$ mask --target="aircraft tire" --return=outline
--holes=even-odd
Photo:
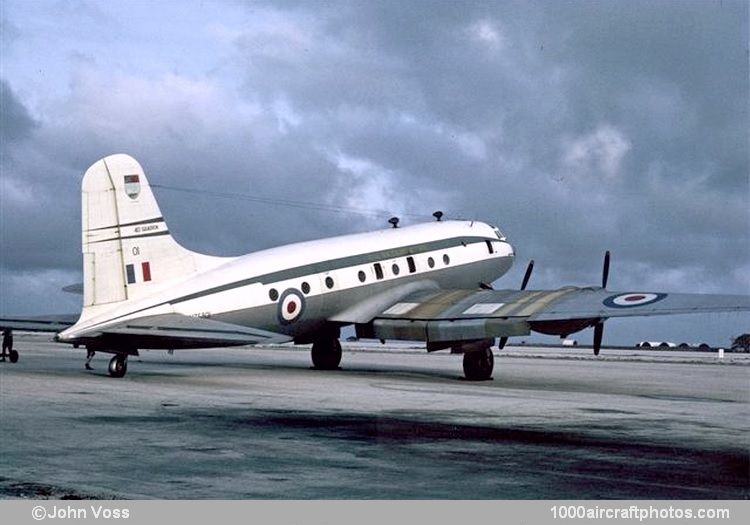
[[[116,354],[110,361],[109,364],[109,373],[111,377],[116,378],[121,378],[126,374],[127,370],[127,355]]]
[[[494,356],[490,347],[483,350],[464,353],[463,364],[464,373],[467,380],[476,381],[482,381],[492,379],[492,374],[494,366]]]
[[[334,370],[338,368],[342,357],[342,349],[339,340],[335,338],[327,338],[316,340],[313,344],[311,354],[312,361],[314,368],[321,370]]]
[[[11,363],[16,363],[19,359],[19,355],[18,351],[14,350],[10,350],[9,353],[9,359]]]

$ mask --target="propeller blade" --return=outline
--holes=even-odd
[[[603,321],[599,321],[594,327],[593,346],[594,355],[598,357],[600,350],[603,337],[603,333],[604,323]]]
[[[525,290],[531,276],[533,270],[534,264],[534,260],[531,260],[528,265],[524,276],[520,290]]]
[[[606,288],[608,280],[610,264],[610,252],[608,249],[605,253],[603,268],[602,277],[602,288]]]
[[[520,290],[525,290],[527,285],[529,281],[533,270],[534,264],[534,260],[530,260],[525,272],[522,282]],[[501,351],[507,343],[509,338],[507,336],[499,338],[499,342],[498,347]]]

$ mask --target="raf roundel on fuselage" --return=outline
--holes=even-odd
[[[305,306],[305,300],[302,294],[298,290],[291,288],[283,292],[278,301],[278,306],[277,315],[279,322],[283,325],[288,325],[298,320],[304,312]]]

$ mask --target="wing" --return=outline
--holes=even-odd
[[[64,337],[65,342],[76,342],[86,344],[94,344],[102,348],[176,349],[238,346],[254,344],[266,344],[286,342],[292,340],[289,336],[277,333],[209,319],[189,316],[174,313],[148,316],[102,325],[92,329],[77,331],[69,341]]]
[[[0,329],[6,329],[39,332],[50,332],[57,333],[73,325],[78,319],[78,314],[61,314],[56,315],[25,317],[15,316],[17,317],[0,318]]]
[[[599,288],[581,288],[570,287],[557,290],[522,291],[514,290],[422,290],[403,296],[399,301],[377,314],[363,334],[384,339],[414,339],[430,341],[458,341],[496,337],[526,335],[533,331],[558,335],[567,335],[612,317],[624,317],[716,312],[750,311],[750,296],[738,295],[675,294],[648,292],[614,292]]]

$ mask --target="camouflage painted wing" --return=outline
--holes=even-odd
[[[717,312],[737,312],[750,310],[750,296],[738,295],[678,294],[647,292],[614,292],[599,288],[584,288],[569,287],[556,290],[422,290],[402,297],[399,301],[375,316],[367,330],[361,334],[384,339],[413,339],[438,342],[527,335],[532,331],[557,335],[568,335],[612,317],[649,316]]]

